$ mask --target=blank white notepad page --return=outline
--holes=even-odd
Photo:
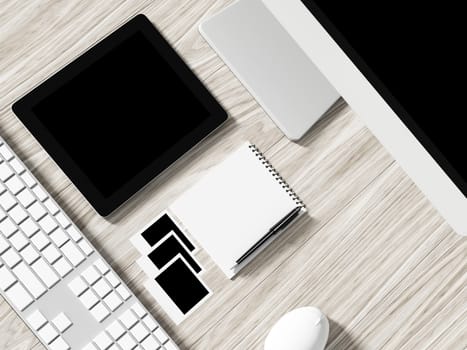
[[[238,258],[242,255],[266,234],[276,224],[297,207],[297,202],[287,191],[266,166],[249,143],[246,143],[220,164],[214,168],[202,179],[178,199],[170,208],[187,229],[220,267],[224,269],[230,269]]]

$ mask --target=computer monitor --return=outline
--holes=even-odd
[[[424,4],[412,9],[404,2],[396,0],[387,3],[349,2],[326,0],[263,0],[264,4],[274,15],[351,107],[398,162],[455,230],[460,234],[467,235],[467,171],[465,151],[467,144],[461,120],[463,113],[460,107],[462,100],[461,91],[456,86],[456,79],[464,70],[465,56],[462,52],[462,21],[458,21],[453,17],[463,12],[447,6]],[[439,21],[441,17],[449,20],[449,25]]]

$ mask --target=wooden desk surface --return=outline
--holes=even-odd
[[[467,349],[467,239],[457,236],[345,103],[341,102],[298,144],[289,142],[201,37],[197,28],[200,21],[228,5],[232,0],[70,0],[0,0],[0,132],[71,217],[98,248],[183,349],[260,349],[270,327],[284,313],[299,306],[314,305],[322,308],[332,321],[328,349]],[[141,12],[147,15],[168,39],[232,116],[226,124],[107,220],[97,215],[11,112],[13,101],[132,16]],[[307,204],[310,215],[274,243],[233,281],[228,281],[203,252],[198,257],[207,270],[205,280],[215,293],[195,314],[179,326],[175,327],[141,285],[144,277],[134,262],[138,255],[127,239],[137,231],[244,140],[255,142]],[[0,350],[43,349],[36,339],[2,299],[0,305]]]

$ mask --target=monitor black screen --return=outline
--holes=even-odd
[[[463,192],[467,196],[467,165],[465,153],[467,143],[462,122],[465,112],[461,109],[463,98],[463,78],[465,74],[464,34],[463,21],[457,17],[464,12],[454,4],[424,3],[411,4],[397,0],[388,2],[369,1],[346,2],[331,0],[302,1],[306,5],[365,75],[396,112],[402,120]]]

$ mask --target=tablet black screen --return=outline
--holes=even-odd
[[[106,216],[135,193],[223,122],[227,117],[226,113],[173,49],[144,15],[138,15],[29,93],[13,105],[13,110],[52,157],[93,205],[99,213]]]
[[[52,134],[104,197],[108,197],[163,153],[182,137],[194,129],[209,116],[208,112],[159,54],[142,33],[137,32],[50,95],[33,107],[33,112],[42,123]]]

